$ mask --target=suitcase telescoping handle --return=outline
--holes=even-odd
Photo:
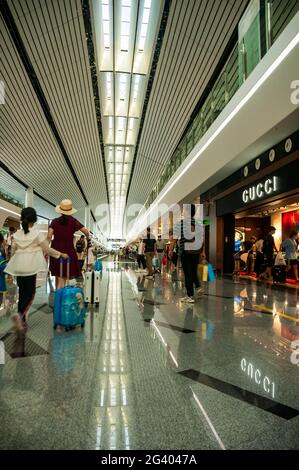
[[[70,258],[68,255],[67,262],[67,283],[69,283],[70,273]],[[64,258],[62,257],[60,257],[60,277],[63,277],[63,268]]]

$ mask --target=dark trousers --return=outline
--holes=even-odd
[[[29,309],[34,299],[35,294],[36,290],[36,274],[31,276],[27,276],[23,277],[19,276],[17,278],[17,284],[19,288],[19,294],[18,311],[21,316],[25,316]]]
[[[255,272],[258,276],[260,274],[262,270],[262,266],[264,263],[264,254],[262,252],[258,251],[256,253],[255,268]]]
[[[81,273],[84,265],[84,260],[79,260],[80,269]]]
[[[143,269],[146,269],[146,263],[144,255],[138,255],[137,259],[139,270],[141,267],[142,264]]]
[[[199,289],[200,284],[197,273],[198,266],[199,260],[199,254],[194,254],[184,253],[181,257],[182,266],[185,278],[185,284],[188,296],[191,297],[194,295],[194,286]]]

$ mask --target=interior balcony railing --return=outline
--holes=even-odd
[[[167,183],[226,106],[282,32],[299,10],[299,0],[252,0],[239,24],[239,38],[217,80],[191,125],[164,169],[163,173],[145,203],[146,210],[154,202]]]
[[[4,192],[1,188],[0,190],[0,199],[1,199],[14,205],[18,207],[23,208],[24,206],[24,204],[14,196],[6,192]]]

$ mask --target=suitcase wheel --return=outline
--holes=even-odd
[[[67,332],[71,330],[71,327],[65,327],[65,331]]]
[[[84,321],[81,325],[82,330],[83,329],[85,325],[85,323]]]
[[[53,325],[54,330],[56,330],[58,325],[56,324]]]

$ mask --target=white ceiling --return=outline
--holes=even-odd
[[[143,107],[151,66],[151,59],[155,49],[156,39],[160,25],[160,19],[163,4],[162,0],[120,0],[116,2],[109,0],[92,0],[94,39],[101,107],[101,114],[103,133],[103,141],[105,148],[105,161],[107,176],[109,197],[111,205],[110,218],[111,222],[110,233],[110,238],[123,238],[123,219],[129,182],[142,114]]]
[[[144,203],[158,180],[166,164],[174,152],[187,125],[191,114],[205,89],[236,26],[247,4],[247,0],[232,1],[228,0],[215,1],[207,0],[174,0],[172,3],[159,61],[146,115],[127,204]]]
[[[52,116],[68,156],[90,205],[94,207],[100,202],[106,202],[106,190],[94,104],[84,26],[80,0],[65,1],[55,0],[46,2],[11,0],[8,3],[22,39],[50,108]],[[63,198],[70,197],[78,208],[86,205],[49,126],[6,27],[1,20],[1,41],[4,46],[4,52],[1,58],[1,68],[6,87],[6,104],[2,106],[3,132],[4,137],[2,147],[5,163],[18,177],[56,205]]]
[[[172,0],[168,21],[143,127],[127,204],[144,203],[181,138],[194,108],[204,90],[245,7],[247,0],[223,0],[219,1],[201,0]],[[97,204],[107,203],[107,191],[96,116],[81,0],[7,0],[10,10],[49,107],[50,112],[68,157],[91,208],[95,212]],[[0,18],[1,43],[3,50],[0,58],[1,78],[6,84],[6,104],[0,106],[1,132],[1,158],[13,173],[28,186],[32,186],[39,194],[54,204],[65,198],[71,198],[78,209],[82,221],[86,203],[51,129],[4,21]],[[146,86],[142,82],[137,104],[129,109],[129,116],[141,117]],[[152,54],[147,50],[148,64],[135,63],[137,72],[142,73],[151,67]],[[52,218],[52,207],[39,200],[39,209]],[[105,108],[102,113],[103,136],[105,131],[109,110]],[[119,70],[125,70],[120,55],[115,58],[119,63]],[[103,87],[99,86],[101,102],[104,102]],[[5,183],[8,191],[12,187],[9,177]],[[139,122],[133,134],[136,141]],[[20,190],[16,184],[13,189],[17,195]],[[99,84],[104,79],[104,75],[99,77]],[[120,108],[115,115],[123,113]],[[103,75],[108,70],[103,67]],[[116,93],[120,92],[117,84]]]

